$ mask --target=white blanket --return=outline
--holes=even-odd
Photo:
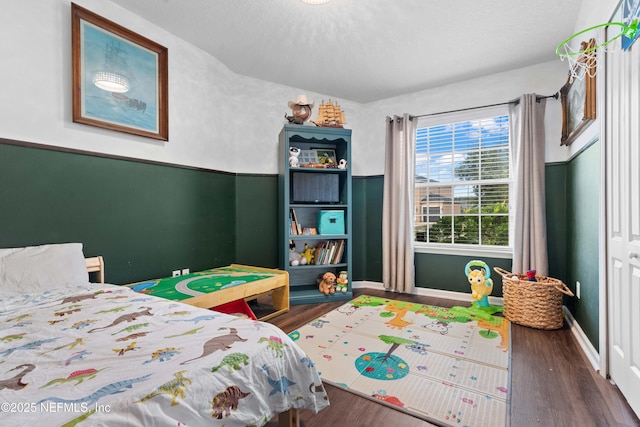
[[[316,412],[329,405],[326,394],[313,363],[285,333],[271,324],[243,319],[134,292],[120,285],[86,284],[57,289],[34,295],[13,296],[0,299],[0,418],[15,426],[55,425],[156,426],[168,425],[261,426],[276,414],[291,408],[306,408]]]

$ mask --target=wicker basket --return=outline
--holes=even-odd
[[[563,314],[562,310],[563,300],[563,295],[573,296],[571,290],[560,280],[543,276],[536,276],[537,282],[528,281],[526,274],[515,274],[494,266],[495,271],[502,276],[504,306],[503,315],[512,322],[521,325],[539,329],[550,330],[562,328],[563,322]]]

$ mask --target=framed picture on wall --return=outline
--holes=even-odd
[[[72,3],[72,40],[73,120],[75,122],[166,141],[168,140],[168,53],[166,48],[146,38]]]
[[[579,66],[580,63],[589,60],[595,69],[595,49],[587,54],[583,54],[578,60],[576,77],[572,77],[571,71],[566,83],[560,90],[562,110],[562,128],[561,145],[570,145],[596,117],[596,78],[595,73],[586,72],[584,68]],[[582,43],[581,50],[587,50],[591,47],[595,46],[595,40],[592,39],[587,42]]]

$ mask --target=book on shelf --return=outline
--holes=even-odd
[[[302,227],[299,222],[294,208],[290,208],[289,219],[290,217],[290,235],[299,235],[303,234],[302,229]]]
[[[337,243],[336,241],[331,241],[331,243],[329,247],[329,250],[326,255],[325,262],[327,264],[333,264],[333,257],[336,249]]]
[[[293,234],[300,235],[302,234],[302,227],[297,217],[296,212],[294,208],[291,208],[292,215],[295,227],[295,233]]]
[[[295,235],[296,233],[296,228],[291,211],[289,213],[289,234],[291,235]]]
[[[316,245],[314,256],[314,260],[313,260],[315,265],[319,265],[321,264],[320,259],[324,244],[324,242],[318,242]]]
[[[342,258],[342,253],[343,255],[345,241],[341,239],[335,256],[333,260],[333,264],[337,264],[341,262]]]
[[[317,265],[327,265],[340,263],[344,249],[345,240],[329,240],[316,243],[315,259],[314,262]]]

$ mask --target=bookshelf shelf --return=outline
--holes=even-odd
[[[289,267],[290,271],[302,270],[317,269],[322,269],[322,270],[326,269],[327,265],[303,265],[299,266],[291,266]],[[344,269],[349,265],[345,263],[340,263],[338,264],[334,264],[330,266],[332,267],[336,267]]]
[[[279,177],[278,181],[279,193],[279,266],[289,273],[290,289],[290,304],[317,303],[338,300],[349,300],[353,297],[351,285],[352,272],[352,180],[350,167],[351,159],[351,130],[347,129],[288,124],[283,127],[279,136]],[[347,169],[306,167],[292,167],[289,162],[291,146],[303,150],[328,150],[335,153],[335,164],[341,159],[347,160]],[[328,270],[338,276],[340,272],[348,272],[349,283],[345,292],[337,292],[326,296],[318,290],[317,279]],[[323,263],[317,264],[290,266],[289,261],[290,246],[295,246],[295,252],[301,253],[306,246],[315,250],[315,255],[326,253]],[[334,234],[319,234],[323,226],[332,228]],[[331,223],[327,223],[326,212],[332,213]]]
[[[317,235],[319,234],[313,235],[306,235],[302,234],[304,235],[289,235],[289,238],[293,240],[335,240],[348,239],[348,235]]]

